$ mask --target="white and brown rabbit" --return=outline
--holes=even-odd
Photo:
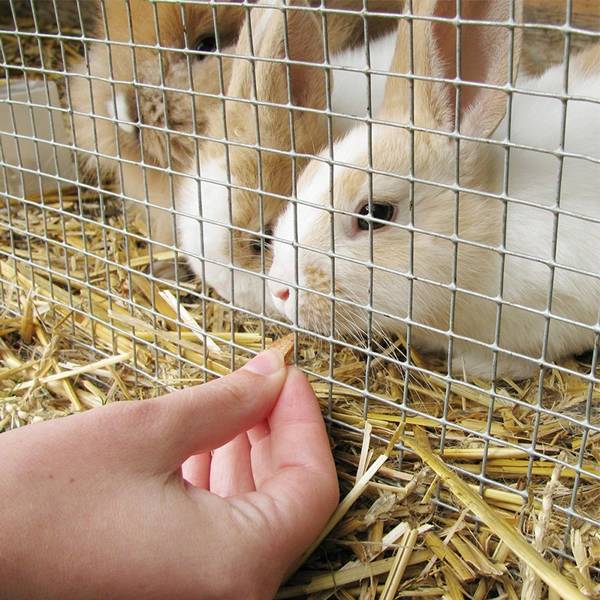
[[[178,182],[176,196],[178,216],[178,246],[187,257],[193,272],[235,306],[255,311],[272,310],[270,296],[265,291],[265,275],[270,263],[270,228],[285,206],[285,198],[291,193],[293,180],[307,162],[307,155],[313,155],[328,142],[327,118],[322,113],[327,106],[325,70],[319,66],[324,60],[322,25],[315,12],[306,10],[310,5],[304,0],[288,1],[286,10],[288,59],[307,65],[292,65],[289,70],[290,94],[288,98],[287,68],[281,61],[286,57],[285,26],[282,4],[272,0],[263,0],[251,10],[235,51],[236,56],[250,56],[251,48],[257,58],[253,66],[250,60],[228,59],[231,79],[226,91],[226,131],[220,109],[209,121],[206,137],[227,142],[205,140],[200,145],[199,174],[193,160],[189,173],[190,177]],[[366,75],[340,70],[333,75],[332,110],[347,111],[348,96],[354,97],[355,113],[366,116],[368,100]],[[330,59],[332,64],[344,65],[348,63],[364,64],[364,43],[362,50],[343,52]],[[387,64],[378,67],[388,68],[392,51],[380,52],[380,43],[376,39],[372,45],[374,64],[378,55],[387,56]],[[383,97],[383,87],[374,84],[373,98],[376,102],[377,87]],[[264,103],[257,111],[252,99]],[[341,119],[334,119],[333,130]]]
[[[336,145],[336,158],[349,166],[335,166],[331,186],[330,167],[322,160],[313,160],[303,173],[297,189],[298,204],[285,212],[276,227],[269,287],[280,312],[306,329],[329,334],[334,294],[337,331],[350,334],[367,329],[371,311],[373,331],[405,333],[410,323],[412,345],[423,352],[447,356],[450,332],[453,337],[450,372],[473,377],[523,378],[534,374],[542,357],[549,363],[592,348],[600,305],[600,53],[598,47],[571,58],[568,81],[564,81],[564,64],[550,68],[539,78],[519,78],[517,88],[533,92],[512,93],[510,120],[506,117],[509,95],[493,87],[508,84],[511,74],[510,57],[518,58],[520,40],[505,27],[462,25],[461,30],[461,78],[472,83],[462,86],[458,103],[453,86],[426,78],[455,78],[456,30],[452,24],[420,19],[413,20],[414,105],[407,77],[389,78],[379,119],[406,126],[374,125],[371,164],[364,130],[358,127]],[[509,1],[482,2],[462,0],[462,15],[474,20],[505,21],[509,15]],[[408,21],[400,22],[392,71],[409,74]],[[417,15],[455,17],[446,3],[412,2]],[[500,348],[496,370],[491,369],[494,343]],[[562,104],[565,89],[575,97]],[[455,126],[466,139],[456,142]],[[567,113],[563,140],[563,108]],[[508,140],[518,148],[505,149]],[[414,132],[407,130],[413,116]],[[373,166],[372,180],[365,170]]]
[[[220,101],[210,96],[220,93],[219,60],[209,54],[218,47],[230,48],[237,38],[245,10],[238,5],[179,4],[167,2],[150,3],[145,0],[105,0],[93,5],[98,11],[95,37],[99,40],[91,43],[86,57],[77,64],[68,79],[70,100],[74,115],[74,142],[79,150],[78,156],[83,175],[93,178],[111,177],[120,183],[122,195],[138,201],[133,204],[141,209],[147,201],[151,208],[149,234],[154,241],[172,244],[174,220],[167,210],[173,207],[168,169],[182,170],[193,157],[195,146],[193,134],[206,132],[208,112]],[[224,65],[223,76],[229,78]]]

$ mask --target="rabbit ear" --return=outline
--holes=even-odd
[[[284,60],[286,57],[293,61],[322,64],[324,57],[321,26],[316,18],[310,11],[304,10],[310,6],[306,0],[264,0],[249,12],[250,24],[247,18],[241,32],[236,53],[241,56]],[[322,108],[325,104],[325,80],[322,68],[303,65],[290,65],[290,94],[288,99],[288,80],[286,67],[283,63],[256,60],[255,65],[256,96],[259,101],[287,104],[290,99],[294,105],[313,108]],[[254,96],[251,62],[235,59],[233,66],[229,96],[248,98]],[[250,44],[250,32],[252,36],[252,44]],[[287,7],[284,15],[283,6]]]
[[[521,0],[461,0],[460,20],[492,22],[492,26],[472,23],[460,23],[460,70],[457,69],[457,28],[453,21],[457,16],[457,0],[413,0],[412,41],[412,53],[410,24],[405,18],[400,22],[391,71],[399,73],[410,73],[410,57],[413,56],[414,90],[414,118],[417,125],[433,127],[444,130],[451,130],[458,124],[461,132],[468,135],[489,136],[495,129],[505,114],[507,97],[503,91],[479,87],[469,83],[481,83],[499,86],[507,84],[511,78],[511,56],[514,76],[520,54],[520,30],[516,27],[513,34],[506,24],[512,16],[518,23],[522,8]],[[386,88],[383,117],[406,122],[410,113],[411,91],[407,78],[389,78]],[[422,77],[453,79],[460,77],[462,83],[460,87],[460,102],[457,110],[455,89],[452,84],[418,80]],[[434,20],[424,20],[417,17],[434,17]],[[449,19],[445,23],[435,19]],[[514,14],[510,14],[514,5]]]

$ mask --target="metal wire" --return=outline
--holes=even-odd
[[[142,242],[148,244],[150,255],[173,249],[178,263],[198,259],[198,285],[190,286],[177,268],[170,284],[180,302],[188,296],[201,305],[204,316],[210,303],[227,311],[232,332],[241,318],[255,318],[264,344],[269,328],[279,326],[314,339],[329,349],[328,374],[306,371],[329,387],[328,423],[360,433],[361,429],[338,420],[333,413],[333,386],[361,395],[364,420],[375,406],[385,406],[403,417],[425,417],[439,425],[438,449],[443,453],[450,432],[462,432],[481,442],[485,453],[478,473],[454,467],[478,485],[481,492],[491,486],[528,496],[488,472],[488,453],[492,445],[524,450],[530,479],[537,459],[575,471],[568,506],[556,506],[567,518],[565,545],[573,518],[598,526],[600,519],[578,510],[577,496],[582,476],[600,481],[600,475],[585,469],[584,456],[590,437],[600,434],[600,423],[594,404],[600,378],[597,373],[600,317],[593,324],[561,313],[554,303],[556,272],[576,274],[600,281],[600,274],[561,261],[558,250],[560,219],[577,219],[589,227],[600,227],[600,218],[561,207],[562,176],[567,159],[600,166],[600,156],[581,155],[566,146],[568,101],[600,105],[600,98],[570,92],[570,79],[574,35],[591,43],[600,42],[600,32],[573,26],[573,0],[567,0],[564,24],[531,23],[519,21],[514,1],[506,21],[475,21],[463,17],[463,2],[456,0],[456,19],[414,14],[411,0],[401,14],[370,13],[367,0],[355,11],[336,9],[333,2],[306,4],[289,0],[265,6],[239,1],[249,27],[249,52],[241,56],[220,38],[220,12],[232,4],[215,0],[176,0],[184,38],[177,44],[164,43],[170,33],[161,21],[160,0],[154,0],[149,9],[154,41],[136,39],[135,15],[125,0],[127,39],[114,39],[107,0],[100,0],[96,36],[84,26],[84,8],[75,0],[81,36],[61,29],[60,12],[53,0],[57,31],[44,31],[32,6],[33,31],[21,29],[14,0],[8,0],[12,23],[0,25],[0,68],[6,93],[0,104],[7,108],[0,138],[1,225],[13,243],[17,237],[27,242],[26,251],[0,252],[1,259],[28,268],[32,282],[43,275],[49,280],[52,301],[89,318],[92,344],[100,354],[108,354],[95,337],[94,322],[111,330],[114,353],[118,350],[117,335],[128,335],[134,345],[153,350],[153,373],[135,362],[132,366],[138,377],[160,382],[160,360],[165,355],[194,366],[178,345],[175,351],[162,347],[156,338],[142,337],[94,313],[93,295],[103,295],[111,312],[118,303],[132,318],[141,313],[158,331],[157,320],[165,318],[155,304],[162,277],[154,260],[146,274],[131,261],[130,245]],[[459,110],[450,131],[437,131],[416,119],[415,88],[425,83],[452,86],[455,106],[473,87],[506,94],[506,139],[492,139],[462,132]],[[330,17],[355,14],[361,17],[364,40],[370,37],[369,18],[374,16],[408,24],[408,73],[392,73],[374,64],[371,44],[364,44],[364,66],[338,64],[328,46]],[[516,36],[531,31],[553,33],[563,37],[563,89],[552,92],[522,88],[512,68],[517,58]],[[464,29],[473,24],[505,27],[509,34],[507,83],[465,81],[461,72]],[[323,59],[319,64],[325,87],[324,106],[297,106],[292,93],[294,69],[315,68],[315,63],[294,56],[293,13],[312,13],[322,32]],[[560,143],[555,149],[513,141],[514,94],[562,102]],[[413,44],[414,26],[417,22],[449,23],[455,27],[457,77],[428,76],[416,70]],[[511,157],[517,151],[534,152],[559,162],[555,201],[544,204],[510,194]],[[300,210],[315,206],[314,199],[298,198],[303,166],[310,160],[328,170],[328,198],[319,208],[328,221],[328,242],[320,248],[301,239]],[[508,212],[515,206],[533,208],[553,218],[551,246],[538,256],[507,247]],[[212,91],[195,88],[194,63],[203,53],[193,49],[189,9],[209,8],[214,29],[217,83]],[[469,188],[460,169],[461,148],[473,143],[503,152],[501,192]],[[549,274],[545,306],[527,305],[505,296],[505,265],[516,258],[545,267]],[[552,325],[576,326],[593,336],[590,373],[583,373],[548,357]],[[501,239],[495,244],[467,238],[461,231],[460,218],[464,194],[475,193],[485,202],[500,203]],[[418,136],[436,134],[454,145],[454,182],[425,179],[416,164]],[[539,357],[502,347],[502,325],[508,308],[545,321]],[[460,253],[464,248],[493,252],[499,261],[497,291],[493,296],[460,283]],[[550,370],[578,379],[586,386],[585,405],[580,418],[546,407],[542,392]],[[415,215],[416,185],[451,193],[453,206],[450,234],[421,227]],[[392,123],[379,115],[372,103],[377,76],[406,81],[409,97],[408,122]],[[493,336],[487,341],[456,331],[457,295],[494,304]],[[536,404],[531,405],[495,381],[502,359],[524,359],[538,368]],[[537,442],[542,415],[577,431],[582,441],[574,463],[544,453]],[[373,179],[383,176],[407,185],[408,219],[401,224],[372,216],[376,198]],[[373,138],[382,125],[408,137],[406,173],[383,171],[373,158]],[[364,167],[346,163],[335,155],[335,124],[342,115],[367,131],[368,159]],[[429,278],[416,270],[417,236],[452,246],[451,272],[446,282]],[[499,403],[533,412],[532,436],[526,444],[501,440],[493,433],[494,417]],[[340,208],[334,191],[341,169],[349,168],[367,175],[366,216]],[[41,41],[56,41],[63,66],[68,62],[66,43],[80,42],[82,70],[76,74],[65,67],[29,64],[22,45],[33,40],[41,50]],[[476,429],[454,421],[448,409],[457,385],[488,398],[484,427]],[[368,101],[363,115],[340,112],[333,101],[337,73],[364,76]],[[381,224],[408,237],[406,269],[400,270],[377,263],[374,239]],[[423,285],[449,294],[448,324],[421,323],[415,313],[415,285]],[[456,376],[455,349],[465,342],[490,356],[490,384]],[[411,404],[410,384],[422,374],[444,385],[442,415],[434,417]],[[336,235],[337,225],[348,215],[367,223],[367,260],[349,257]],[[377,274],[401,278],[407,285],[406,305],[397,315],[381,309],[375,299]],[[420,331],[445,337],[447,369],[441,371],[412,359]],[[259,14],[266,10],[281,16],[283,56],[265,56],[261,49]],[[383,362],[401,373],[406,384],[394,403],[372,390],[373,367]],[[257,82],[259,68],[285,66],[286,99],[282,104],[261,96]],[[315,331],[299,319],[302,293],[329,301],[328,331]],[[338,349],[349,349],[364,357],[364,375],[354,386],[336,378],[334,364]],[[324,119],[327,141],[326,147],[302,148],[294,125],[304,115]],[[266,202],[276,200],[294,212],[292,239],[283,239],[268,228]],[[328,289],[313,289],[301,276],[301,256],[309,253],[329,262]],[[341,261],[369,272],[365,296],[341,294],[338,276]],[[263,135],[269,111],[286,110],[290,139],[280,147],[268,146]],[[269,282],[289,286],[295,306],[293,323],[269,310]],[[290,161],[290,195],[271,189],[264,172],[268,156]],[[52,102],[51,87],[58,78],[71,79],[77,76],[86,80],[91,106],[82,109],[67,84],[60,104]],[[227,68],[243,59],[250,62],[249,97],[230,96]],[[285,279],[269,273],[270,245],[289,244],[296,259]],[[389,352],[378,341],[381,319],[402,328],[407,351],[403,355]],[[122,113],[122,90],[127,88],[129,106],[134,106],[139,151],[133,158],[122,140],[123,126],[132,126]],[[192,122],[189,131],[171,124],[168,108],[173,93],[187,94]],[[232,172],[237,152],[257,155],[256,185],[236,182]],[[223,222],[206,213],[206,185],[217,184],[226,190],[227,216]],[[204,146],[211,142],[223,148],[225,180],[214,179],[200,158]],[[258,271],[245,266],[235,251],[237,237],[254,237],[260,246]],[[251,109],[255,140],[240,139],[230,112],[231,103]],[[237,221],[235,198],[243,194],[257,195],[256,228]],[[151,92],[161,95],[164,127],[144,121],[142,95]],[[222,123],[218,137],[197,126],[199,102],[219,103],[213,119]],[[343,337],[343,310],[349,308],[366,315],[364,337]],[[219,298],[209,289],[207,274],[214,266],[228,270],[230,299]],[[184,211],[176,201],[180,178],[193,180],[198,202],[192,213]],[[238,301],[243,276],[252,276],[259,290],[260,306],[250,309]],[[227,230],[227,256],[221,260],[210,255],[210,230],[217,226]],[[184,245],[176,225],[182,216],[197,226],[198,246],[191,250]],[[134,278],[141,275],[150,283],[152,309],[141,307],[132,291]],[[141,141],[148,135],[165,134],[165,162],[158,163]],[[140,57],[149,51],[157,56],[157,81],[148,82],[140,73]],[[149,191],[153,176],[165,177],[169,186],[165,204],[157,207]],[[184,89],[170,83],[171,56],[184,60],[187,78]],[[144,190],[141,197],[125,193],[126,170],[138,168]],[[48,182],[58,190],[59,203],[46,205],[25,192],[33,184],[40,199]],[[188,165],[182,168],[171,152],[176,138],[192,145]],[[125,256],[120,264],[106,250],[110,236],[123,236]],[[113,160],[120,189],[103,186],[103,163]],[[91,249],[85,232],[93,225],[101,228],[105,251]],[[89,117],[92,145],[84,148],[75,120]],[[142,209],[149,229],[146,236],[130,226],[132,211]],[[110,270],[118,268],[128,282],[126,295],[111,287]],[[79,210],[65,207],[61,189],[76,185]],[[156,208],[169,223],[170,239],[156,239]],[[99,218],[90,217],[83,209],[86,193],[98,195]],[[84,281],[70,273],[69,254],[83,256]],[[49,138],[40,133],[35,116],[40,110],[51,114]],[[107,203],[118,201],[124,227],[109,223]],[[207,322],[203,316],[204,379],[217,375],[207,361]],[[86,292],[90,309],[88,314],[73,302],[74,285]],[[43,212],[44,230],[36,230],[28,220],[29,211]],[[73,138],[61,140],[54,118],[67,121]],[[71,173],[60,172],[60,155],[67,151],[73,156]],[[179,306],[171,323],[180,339],[185,322]],[[18,46],[18,60],[11,62],[3,46],[9,38]],[[58,241],[48,234],[48,222],[59,221],[64,240]],[[64,270],[51,266],[50,253],[58,249],[64,254]],[[114,154],[107,150],[102,135],[109,124],[115,141]],[[132,77],[123,76],[123,65],[113,62],[127,50]],[[25,93],[17,98],[11,90],[17,73],[25,82]],[[25,226],[19,225],[13,217],[14,202],[25,208]],[[33,242],[43,244],[47,264],[41,264],[32,249]],[[70,244],[68,230],[78,226],[83,246]],[[231,338],[231,368],[236,365],[236,352],[248,350]],[[98,104],[97,86],[109,86],[107,105]],[[36,167],[30,165],[20,149],[32,143]],[[45,98],[40,102],[31,95],[37,80],[42,82]],[[93,159],[95,179],[84,173],[79,163]],[[106,73],[95,65],[102,47],[106,54]],[[49,149],[54,167],[45,172],[43,153]],[[8,158],[8,138],[16,145],[16,163]],[[0,299],[12,283],[0,277]],[[103,279],[95,278],[94,264],[102,263]],[[27,131],[18,124],[21,113],[29,124]],[[54,290],[55,277],[66,287]]]

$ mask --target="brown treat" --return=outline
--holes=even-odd
[[[284,356],[284,361],[287,366],[291,365],[293,361],[294,337],[294,332],[275,340],[271,345],[270,348],[276,348],[281,351]]]

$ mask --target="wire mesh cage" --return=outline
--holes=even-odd
[[[0,429],[6,429],[123,399],[141,398],[229,373],[277,337],[293,333],[295,362],[309,375],[329,427],[346,505],[306,561],[308,572],[281,589],[280,597],[419,597],[542,597],[542,593],[598,594],[600,417],[597,358],[600,298],[600,6],[592,0],[263,0],[259,2],[206,0],[2,0],[0,31],[2,78],[0,109],[0,297],[2,303]],[[545,570],[518,543],[525,538]]]

